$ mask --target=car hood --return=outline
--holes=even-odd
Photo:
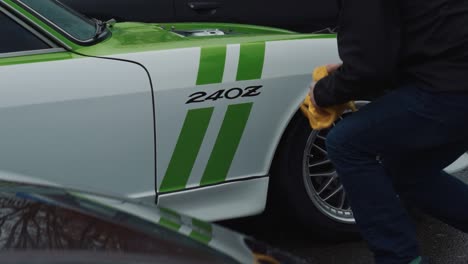
[[[117,23],[109,27],[111,34],[107,39],[96,45],[86,47],[82,47],[76,50],[79,53],[91,56],[99,56],[139,52],[182,48],[199,47],[209,45],[219,45],[236,44],[248,42],[261,42],[279,40],[297,39],[306,38],[323,38],[325,34],[300,34],[290,31],[276,28],[248,25],[221,23],[178,23],[156,24],[133,22],[124,22],[122,23]]]
[[[167,263],[164,259],[169,258],[177,263],[186,263],[187,259],[193,258],[193,263],[219,263],[220,259],[224,263],[255,263],[257,256],[266,256],[275,261],[266,263],[288,263],[295,264],[304,262],[280,251],[273,249],[245,236],[215,225],[181,215],[173,211],[146,204],[119,198],[108,197],[77,191],[67,190],[54,186],[41,186],[24,182],[20,183],[0,180],[0,253],[15,251],[42,252],[46,251],[61,252],[92,252],[123,253],[127,255],[150,256],[154,263]]]

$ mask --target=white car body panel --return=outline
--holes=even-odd
[[[54,183],[69,187],[130,196],[154,190],[155,179],[153,117],[150,81],[144,69],[136,64],[112,60],[91,58],[79,58],[66,60],[5,66],[0,67],[0,166],[2,170],[21,175],[30,175]]]
[[[254,215],[262,213],[266,204],[269,179],[267,176],[262,178],[252,179],[242,181],[232,182],[196,189],[183,191],[171,194],[163,194],[158,197],[159,205],[178,211],[190,216],[208,221],[216,221],[241,217]]]

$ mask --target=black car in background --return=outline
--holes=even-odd
[[[59,0],[62,2],[91,17],[103,20],[115,19],[120,21],[163,22],[223,22],[249,24],[277,27],[300,32],[312,32],[327,28],[334,28],[338,11],[337,0],[291,0],[287,1],[271,0]]]

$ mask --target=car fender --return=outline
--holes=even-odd
[[[311,81],[311,73],[315,67],[323,64],[339,62],[336,46],[336,38],[319,38],[235,44],[229,44],[224,46],[184,48],[117,55],[118,58],[131,60],[142,64],[147,68],[154,83],[157,145],[157,160],[158,190],[163,193],[246,178],[267,175],[277,146],[289,122],[297,111],[308,90],[308,85]],[[232,99],[189,101],[199,95],[205,94],[205,98],[219,91],[231,91],[233,97],[241,90],[261,86],[261,95],[250,97],[238,97]],[[232,147],[231,153],[220,152],[213,154],[219,144],[223,144],[220,133],[227,126],[226,121],[231,121],[245,127],[238,135],[230,135],[228,130],[225,134],[238,139],[237,146],[230,146],[227,141],[222,149]],[[172,163],[178,147],[184,149],[183,143],[190,148],[197,148],[196,152],[181,158],[190,164],[174,173],[173,183],[165,184]],[[224,165],[214,166],[218,175],[205,178],[211,160],[223,155],[227,161],[218,158],[217,163],[227,163]],[[240,71],[257,71],[257,76],[247,76],[244,80],[237,78],[242,74],[249,75]],[[225,59],[217,62],[216,53],[225,49]],[[185,128],[191,136],[184,141],[180,141]],[[251,58],[242,58],[248,55],[249,44],[253,53]],[[209,80],[220,71],[218,80]],[[243,66],[243,60],[248,60],[249,66]],[[258,62],[254,56],[258,56]]]

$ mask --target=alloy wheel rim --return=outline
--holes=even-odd
[[[326,142],[326,137],[330,129],[318,131],[313,130],[309,136],[304,152],[303,159],[303,176],[306,190],[311,200],[319,211],[334,221],[347,224],[355,224],[355,219],[349,203],[346,196],[346,193],[341,183],[335,168],[327,156]],[[341,116],[337,123],[343,119]],[[347,112],[344,116],[348,114]]]

